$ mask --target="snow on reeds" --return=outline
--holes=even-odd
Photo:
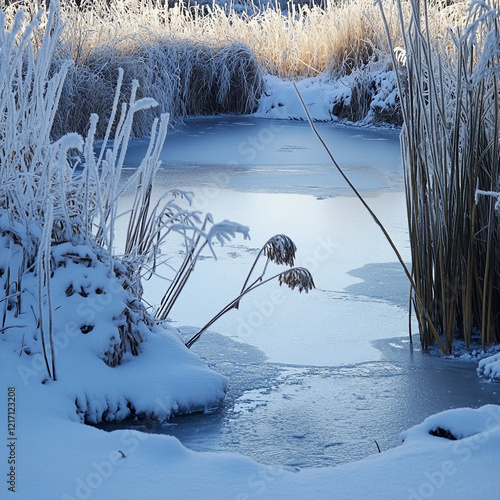
[[[127,179],[122,176],[125,157],[136,118],[156,107],[158,103],[152,97],[139,97],[139,80],[131,80],[127,101],[119,105],[125,81],[123,68],[118,70],[116,87],[107,103],[110,110],[102,132],[104,138],[99,148],[94,142],[100,117],[94,113],[90,115],[85,137],[72,131],[53,141],[52,132],[71,61],[62,62],[54,58],[63,29],[57,0],[52,0],[47,13],[41,11],[26,25],[23,11],[18,11],[7,28],[5,13],[0,12],[0,164],[0,278],[2,317],[0,336],[8,331],[24,352],[41,351],[48,379],[57,380],[55,335],[61,333],[61,310],[86,308],[95,298],[88,299],[89,295],[111,295],[109,307],[93,306],[87,322],[70,328],[85,336],[92,332],[89,344],[109,367],[120,365],[126,353],[137,357],[145,334],[166,318],[193,269],[201,250],[206,246],[213,251],[213,240],[222,244],[240,233],[248,237],[248,227],[225,220],[215,224],[209,214],[203,220],[199,213],[189,210],[190,194],[175,190],[164,193],[157,201],[152,196],[154,178],[160,165],[159,157],[166,137],[169,115],[163,113],[152,120],[149,145],[141,163]],[[156,273],[158,265],[169,258],[161,256],[161,247],[171,233],[180,233],[185,243],[186,259],[168,291],[156,322],[143,305],[141,279]],[[274,277],[291,288],[307,291],[314,286],[309,272],[301,268],[293,268]],[[117,233],[118,219],[127,228],[122,256],[117,254]],[[120,210],[120,200],[133,186],[134,200],[123,214]],[[104,328],[92,322],[96,313],[105,310],[111,325]],[[277,237],[274,252],[266,250],[267,258],[278,262],[282,238]],[[231,59],[239,50],[224,53],[221,57]],[[220,99],[234,98],[227,91]],[[53,300],[53,287],[59,291],[55,295],[57,307]],[[253,283],[243,294],[260,285]],[[95,279],[108,285],[94,284]],[[235,64],[246,64],[244,58]]]
[[[496,1],[473,2],[468,9],[440,40],[429,35],[427,3],[413,0],[411,21],[401,13],[400,19],[404,42],[403,47],[395,48],[395,65],[399,65],[399,85],[404,123],[401,139],[405,172],[408,217],[412,255],[412,272],[415,283],[414,300],[423,348],[428,348],[435,340],[446,353],[452,352],[454,338],[461,337],[468,346],[474,334],[478,333],[483,346],[497,341],[500,324],[500,234],[494,198],[482,196],[476,199],[476,191],[499,191],[500,147],[500,84],[500,7]]]
[[[119,67],[125,70],[125,89],[129,89],[132,78],[139,81],[139,99],[143,88],[159,103],[158,108],[144,113],[134,122],[133,135],[146,136],[153,116],[169,111],[173,123],[182,116],[223,113],[249,113],[255,110],[263,88],[263,74],[269,74],[286,78],[307,77],[325,73],[337,77],[356,71],[375,62],[387,66],[389,49],[378,9],[371,0],[328,0],[323,6],[289,4],[283,11],[279,3],[244,4],[188,6],[181,2],[169,7],[169,3],[152,0],[110,0],[106,2],[82,1],[79,9],[73,0],[64,0],[61,13],[65,28],[56,55],[61,60],[72,58],[75,62],[68,72],[53,130],[56,137],[70,130],[84,133],[89,113],[96,113],[104,119],[98,124],[97,135],[101,137],[109,111]],[[442,1],[431,2],[431,30],[443,33],[449,19],[454,19],[459,11],[456,6],[465,0],[461,0],[444,9]],[[390,33],[394,40],[400,39],[397,27],[397,10],[392,0],[384,3]],[[360,78],[357,97],[361,107],[366,106],[365,95],[370,95],[371,80]],[[15,3],[34,15],[37,2],[22,0]],[[14,10],[13,6],[6,8],[7,18],[12,19]],[[363,109],[349,116],[349,120],[363,115]],[[407,12],[410,3],[404,1],[402,8]]]
[[[41,13],[23,30],[23,12],[19,11],[10,31],[4,29],[4,14],[0,12],[0,105],[3,115],[0,124],[0,208],[7,213],[12,228],[23,233],[18,235],[23,242],[26,268],[30,268],[41,253],[40,246],[65,242],[97,244],[111,255],[114,247],[114,227],[118,214],[118,200],[127,187],[120,178],[135,115],[156,106],[153,98],[137,98],[138,82],[133,82],[129,94],[129,101],[119,106],[120,91],[123,83],[123,71],[118,71],[116,89],[112,94],[110,119],[105,130],[105,139],[97,156],[94,151],[94,138],[99,117],[95,114],[87,117],[88,132],[85,138],[75,133],[67,133],[54,142],[51,137],[51,130],[58,110],[65,80],[72,61],[55,64],[53,55],[63,28],[56,1],[52,3],[47,15]],[[137,193],[150,191],[154,172],[160,164],[158,159],[166,134],[168,114],[153,121],[150,145],[141,165],[129,181],[138,187]],[[45,26],[38,48],[34,51],[32,41],[43,18]],[[114,133],[114,143],[107,143],[112,129]],[[129,220],[135,221],[133,209]]]
[[[85,2],[85,9],[77,10],[71,1],[63,2],[63,18],[68,24],[68,32],[66,36],[70,49],[83,56],[94,48],[102,45],[111,46],[119,43],[122,47],[133,46],[139,38],[147,41],[172,36],[185,40],[203,42],[212,45],[224,45],[239,41],[248,46],[256,56],[265,72],[278,76],[312,76],[329,68],[336,69],[343,64],[348,69],[368,61],[376,50],[387,47],[379,14],[371,0],[344,0],[339,2],[330,0],[324,3],[326,7],[289,2],[283,9],[279,3],[267,2],[238,4],[217,2],[199,5],[194,2],[178,2],[169,7],[169,3],[149,0],[112,0],[108,2]]]
[[[140,279],[144,273],[154,272],[160,245],[172,230],[182,229],[182,221],[196,225],[196,215],[179,205],[175,198],[180,193],[168,193],[154,205],[150,196],[154,175],[160,164],[159,157],[167,131],[168,114],[153,120],[150,144],[143,160],[126,184],[122,178],[122,169],[135,115],[156,106],[153,98],[137,98],[138,81],[132,83],[128,103],[118,104],[124,73],[120,71],[103,144],[96,156],[94,140],[99,116],[92,114],[86,137],[70,132],[53,143],[51,132],[70,62],[54,64],[54,56],[63,28],[59,14],[58,2],[52,1],[47,14],[41,12],[27,25],[20,10],[7,28],[4,13],[0,11],[0,107],[2,114],[0,125],[0,243],[10,257],[1,261],[0,282],[4,292],[0,302],[3,310],[1,334],[12,328],[21,331],[24,346],[25,334],[34,340],[40,339],[48,377],[56,379],[54,336],[54,318],[58,313],[52,301],[52,280],[57,268],[75,263],[88,267],[104,266],[122,289],[123,309],[116,334],[106,332],[110,339],[100,354],[109,366],[119,365],[126,351],[136,355],[142,339],[137,324],[151,324],[141,303]],[[119,217],[128,218],[126,257],[115,257],[115,226]],[[118,205],[122,195],[132,183],[136,189],[136,202],[124,215],[119,212]],[[34,325],[30,328],[18,324],[19,318],[28,316]],[[75,295],[71,284],[65,292],[68,297]],[[85,299],[89,294],[82,288],[78,293]],[[107,143],[113,129],[114,143]]]

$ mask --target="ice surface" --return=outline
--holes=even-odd
[[[408,433],[403,445],[361,461],[334,468],[308,468],[298,471],[291,467],[261,465],[240,455],[224,453],[199,453],[186,449],[174,437],[124,430],[108,433],[76,423],[75,396],[92,388],[91,398],[97,413],[102,400],[114,402],[116,411],[120,405],[119,395],[134,399],[139,408],[154,409],[157,395],[166,389],[162,402],[166,408],[178,408],[193,394],[208,401],[218,399],[224,379],[208,371],[195,356],[180,362],[171,372],[163,362],[183,351],[181,341],[170,331],[167,343],[154,340],[156,335],[153,331],[139,364],[144,376],[129,364],[117,369],[113,377],[91,350],[82,357],[61,355],[62,384],[25,384],[18,369],[21,359],[18,352],[0,349],[4,387],[15,385],[19,402],[17,424],[19,431],[18,497],[22,499],[43,498],[71,500],[78,498],[163,498],[167,490],[172,498],[326,498],[381,498],[495,498],[499,487],[495,467],[500,439],[497,407],[488,406],[478,410],[460,409],[437,415]],[[370,341],[406,335],[406,310],[386,300],[349,293],[345,288],[360,280],[348,273],[368,264],[394,262],[386,243],[353,196],[341,196],[340,186],[326,186],[320,182],[279,194],[278,179],[266,189],[265,175],[257,190],[241,181],[243,173],[236,172],[241,182],[209,182],[203,169],[189,170],[184,163],[170,179],[166,169],[164,179],[178,181],[186,173],[185,187],[192,186],[199,196],[199,207],[251,227],[251,243],[239,239],[218,250],[219,262],[203,258],[185,293],[171,314],[178,324],[200,325],[238,290],[248,264],[268,237],[277,232],[289,234],[298,246],[297,263],[310,267],[319,289],[301,297],[272,285],[261,295],[256,294],[238,311],[217,323],[217,331],[258,347],[273,361],[311,365],[317,371],[335,365],[349,376],[349,364],[354,364],[370,378],[376,367],[393,370]],[[304,425],[315,421],[315,406],[307,406],[311,396],[332,398],[330,404],[354,404],[362,415],[370,392],[352,386],[352,395],[341,391],[336,399],[332,381],[317,372],[305,379],[304,368],[292,367],[277,376],[300,384],[279,384],[273,389],[283,402],[250,388],[237,399],[236,409],[247,418],[241,421],[252,431],[252,416],[267,408],[278,414],[291,408],[290,418],[300,409],[304,412],[294,421],[296,430],[288,439],[298,448],[309,439]],[[370,202],[387,226],[404,255],[408,259],[403,196],[393,175],[399,167],[396,161],[385,178],[384,170],[376,169],[385,179],[385,187],[368,182],[362,187]],[[457,442],[427,434],[436,425],[458,435]],[[334,453],[342,438],[332,435],[324,437],[324,454]],[[189,392],[179,379],[187,370],[200,370],[201,379],[191,379]],[[161,295],[163,283],[151,281],[147,293],[152,298]],[[243,319],[249,323],[251,316],[260,321],[249,333],[237,325]],[[372,446],[370,433],[360,434],[360,446]],[[219,174],[224,170],[220,164],[210,166],[208,172]],[[269,440],[274,438],[275,420],[268,423]],[[0,398],[0,412],[6,415],[6,397]],[[248,171],[257,177],[263,172],[255,165]],[[290,169],[284,164],[282,178],[287,178]],[[178,252],[180,243],[172,243],[173,255]],[[74,277],[85,286],[84,276]],[[303,383],[310,379],[312,391]]]
[[[294,164],[286,164],[286,153],[282,153],[276,165],[260,166],[251,162],[228,168],[225,163],[226,151],[218,147],[237,127],[240,141],[246,136],[257,136],[268,121],[247,117],[248,127],[237,126],[244,119],[225,118],[189,121],[187,129],[172,136],[181,144],[187,141],[184,148],[188,159],[195,149],[187,144],[193,129],[199,134],[208,134],[199,124],[209,128],[212,148],[207,154],[211,163],[198,165],[180,164],[171,159],[159,174],[157,190],[161,191],[173,183],[194,192],[194,207],[211,212],[216,220],[226,217],[250,227],[251,240],[236,239],[217,251],[218,260],[207,259],[200,262],[170,315],[177,325],[202,325],[235,296],[242,284],[260,246],[273,234],[284,233],[291,237],[298,247],[296,264],[311,269],[317,288],[305,297],[270,283],[242,300],[239,311],[232,311],[211,328],[257,347],[275,362],[331,366],[379,359],[379,352],[369,344],[371,340],[406,335],[408,322],[407,311],[391,303],[343,292],[346,286],[360,282],[348,273],[369,263],[391,263],[396,259],[382,234],[362,205],[351,193],[332,166],[327,164],[310,167],[311,158],[320,151],[316,138],[308,127],[296,122],[282,122],[274,147],[300,139],[307,153],[303,156],[294,155]],[[401,189],[401,167],[397,134],[388,132],[326,126],[322,130],[334,153],[350,157],[347,166],[348,173],[388,229],[403,255],[409,260],[404,194]],[[150,303],[158,303],[165,288],[163,280],[153,279],[144,286]],[[173,255],[179,252],[180,247],[175,245],[165,251]],[[261,152],[268,159],[268,147]],[[407,289],[400,302],[407,300]]]

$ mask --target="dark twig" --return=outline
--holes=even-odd
[[[315,126],[313,121],[298,89],[295,83],[293,83],[295,89],[306,115],[311,128],[321,143],[334,165],[355,194],[372,217],[375,222],[379,227],[392,248],[404,271],[408,279],[415,294],[416,300],[421,306],[431,328],[434,337],[437,343],[444,353],[448,353],[446,348],[442,342],[436,329],[433,324],[415,283],[411,273],[405,263],[399,251],[384,226],[356,188],[348,178],[335,159],[332,153]],[[412,342],[411,331],[408,339]]]

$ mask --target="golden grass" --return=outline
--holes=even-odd
[[[61,16],[66,25],[62,47],[77,63],[89,57],[100,47],[113,47],[124,54],[146,44],[154,44],[163,39],[175,39],[207,43],[217,48],[236,42],[244,43],[253,51],[265,72],[285,78],[314,76],[320,73],[348,73],[354,68],[358,68],[375,58],[389,55],[386,35],[378,7],[372,0],[327,0],[326,8],[290,5],[287,13],[275,8],[258,9],[250,6],[243,12],[234,8],[214,6],[210,8],[187,7],[182,4],[169,8],[154,0],[111,0],[107,6],[105,2],[84,2],[84,8],[78,9],[71,0],[63,0]],[[443,35],[448,26],[454,26],[464,15],[464,8],[469,1],[459,0],[448,7],[444,1],[436,0],[429,4],[430,27],[436,36]],[[397,18],[397,9],[394,0],[382,1],[395,45],[402,45]],[[33,15],[35,2],[22,1],[15,4],[17,9],[20,4]],[[410,7],[408,0],[400,3],[404,12],[409,15]],[[7,7],[7,17],[14,12],[14,7]]]
[[[54,122],[53,135],[58,138],[70,129],[84,135],[89,117],[94,112],[101,117],[96,130],[97,137],[102,137],[108,116],[119,68],[124,68],[123,98],[127,101],[133,78],[139,81],[138,97],[151,96],[159,103],[158,110],[147,110],[134,120],[133,135],[140,138],[148,133],[151,121],[159,113],[169,112],[173,125],[185,116],[225,113],[247,114],[255,111],[264,86],[264,73],[292,79],[323,75],[336,79],[353,72],[358,76],[353,93],[353,104],[344,116],[342,109],[338,117],[356,121],[365,118],[370,105],[374,83],[369,70],[390,69],[392,63],[384,24],[377,6],[370,0],[328,0],[325,7],[289,4],[284,12],[279,7],[260,9],[249,4],[245,9],[233,7],[187,7],[183,4],[169,8],[154,0],[110,0],[106,2],[84,1],[81,8],[76,7],[74,0],[62,0],[61,17],[66,27],[57,48],[57,64],[70,58],[76,63],[68,71],[60,103],[60,110]],[[434,38],[444,39],[446,28],[464,17],[466,0],[447,6],[440,0],[432,0],[429,4],[429,30]],[[399,9],[407,19],[410,15],[410,1],[382,0],[387,18],[387,28],[395,46],[404,46],[398,22]],[[34,1],[21,0],[6,10],[7,24],[11,23],[16,9],[23,6],[28,20],[35,15]],[[399,108],[378,118],[399,124]],[[42,36],[44,20],[42,16],[39,40]]]

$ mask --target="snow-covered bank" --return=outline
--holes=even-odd
[[[496,353],[483,359],[479,361],[478,368],[478,372],[479,374],[492,379],[500,380],[500,353]]]
[[[67,416],[75,410],[70,401],[53,393],[49,400],[39,385],[35,391],[9,376],[9,383],[15,384],[16,412],[15,428],[6,449],[15,459],[13,479],[2,484],[2,496],[12,486],[18,499],[69,500],[188,499],[192,498],[245,500],[255,498],[280,499],[412,499],[434,498],[439,499],[496,498],[500,487],[496,466],[500,441],[500,407],[489,405],[476,410],[469,409],[452,410],[436,415],[404,434],[405,441],[401,446],[361,461],[334,468],[296,470],[273,466],[265,466],[239,455],[223,453],[197,453],[185,448],[173,437],[126,430],[109,433],[71,421]],[[453,440],[431,435],[430,431],[457,437]],[[1,405],[5,406],[7,390],[4,386]],[[4,469],[8,467],[4,457]]]
[[[455,410],[434,416],[405,434],[402,446],[364,460],[335,468],[297,470],[283,467],[262,465],[241,455],[222,453],[199,453],[188,450],[175,438],[127,430],[108,433],[82,424],[82,400],[89,406],[87,420],[96,420],[106,413],[109,418],[126,416],[133,405],[138,412],[153,413],[161,417],[178,408],[203,403],[210,405],[223,395],[225,380],[203,366],[199,359],[185,349],[175,331],[141,328],[143,338],[139,356],[126,356],[122,365],[111,368],[102,361],[102,350],[118,327],[114,318],[126,307],[129,298],[121,285],[110,277],[109,268],[99,261],[90,248],[73,248],[68,244],[53,249],[56,266],[52,281],[58,381],[42,381],[46,379],[40,344],[27,333],[35,331],[28,297],[22,297],[26,309],[15,322],[7,311],[10,324],[26,325],[26,337],[21,340],[13,328],[2,332],[0,346],[3,396],[0,400],[0,413],[7,416],[3,428],[8,434],[2,460],[7,476],[2,493],[12,487],[21,500],[127,499],[188,499],[198,497],[209,499],[322,499],[450,498],[495,497],[499,486],[494,468],[500,439],[500,407],[488,406],[478,410]],[[7,233],[2,241],[4,260],[9,255],[12,269],[19,251]],[[429,435],[429,431],[456,437],[456,441]],[[33,289],[27,276],[23,281],[26,291]]]
[[[6,383],[20,388],[32,400],[59,401],[67,407],[62,413],[73,420],[85,419],[90,422],[119,419],[134,415],[155,416],[161,419],[168,418],[174,413],[198,410],[214,406],[224,397],[227,384],[226,378],[206,368],[199,358],[186,349],[176,330],[167,326],[155,326],[137,303],[135,298],[98,258],[90,247],[63,244],[53,248],[54,272],[51,281],[51,300],[53,309],[54,353],[57,382],[48,379],[35,312],[38,306],[33,294],[37,289],[37,277],[31,272],[23,276],[23,290],[19,298],[21,309],[17,314],[12,299],[2,301],[5,306],[0,342],[0,355]],[[3,289],[8,289],[8,273],[15,273],[14,263],[23,256],[20,246],[13,244],[9,235],[0,238],[0,267],[3,271],[0,282]],[[135,353],[129,346],[117,367],[110,360],[115,354],[111,346],[119,344],[124,329],[137,329],[134,335],[142,339]],[[4,234],[9,230],[2,224]]]
[[[357,124],[361,126],[372,125],[401,125],[402,121],[396,79],[394,71],[364,69],[338,79],[332,79],[321,75],[314,77],[300,80],[295,83],[296,91],[293,82],[268,75],[264,78],[265,86],[263,93],[258,102],[258,109],[255,116],[268,118],[306,120],[306,115],[297,96],[297,91],[299,91],[312,119],[319,121],[340,121]]]

